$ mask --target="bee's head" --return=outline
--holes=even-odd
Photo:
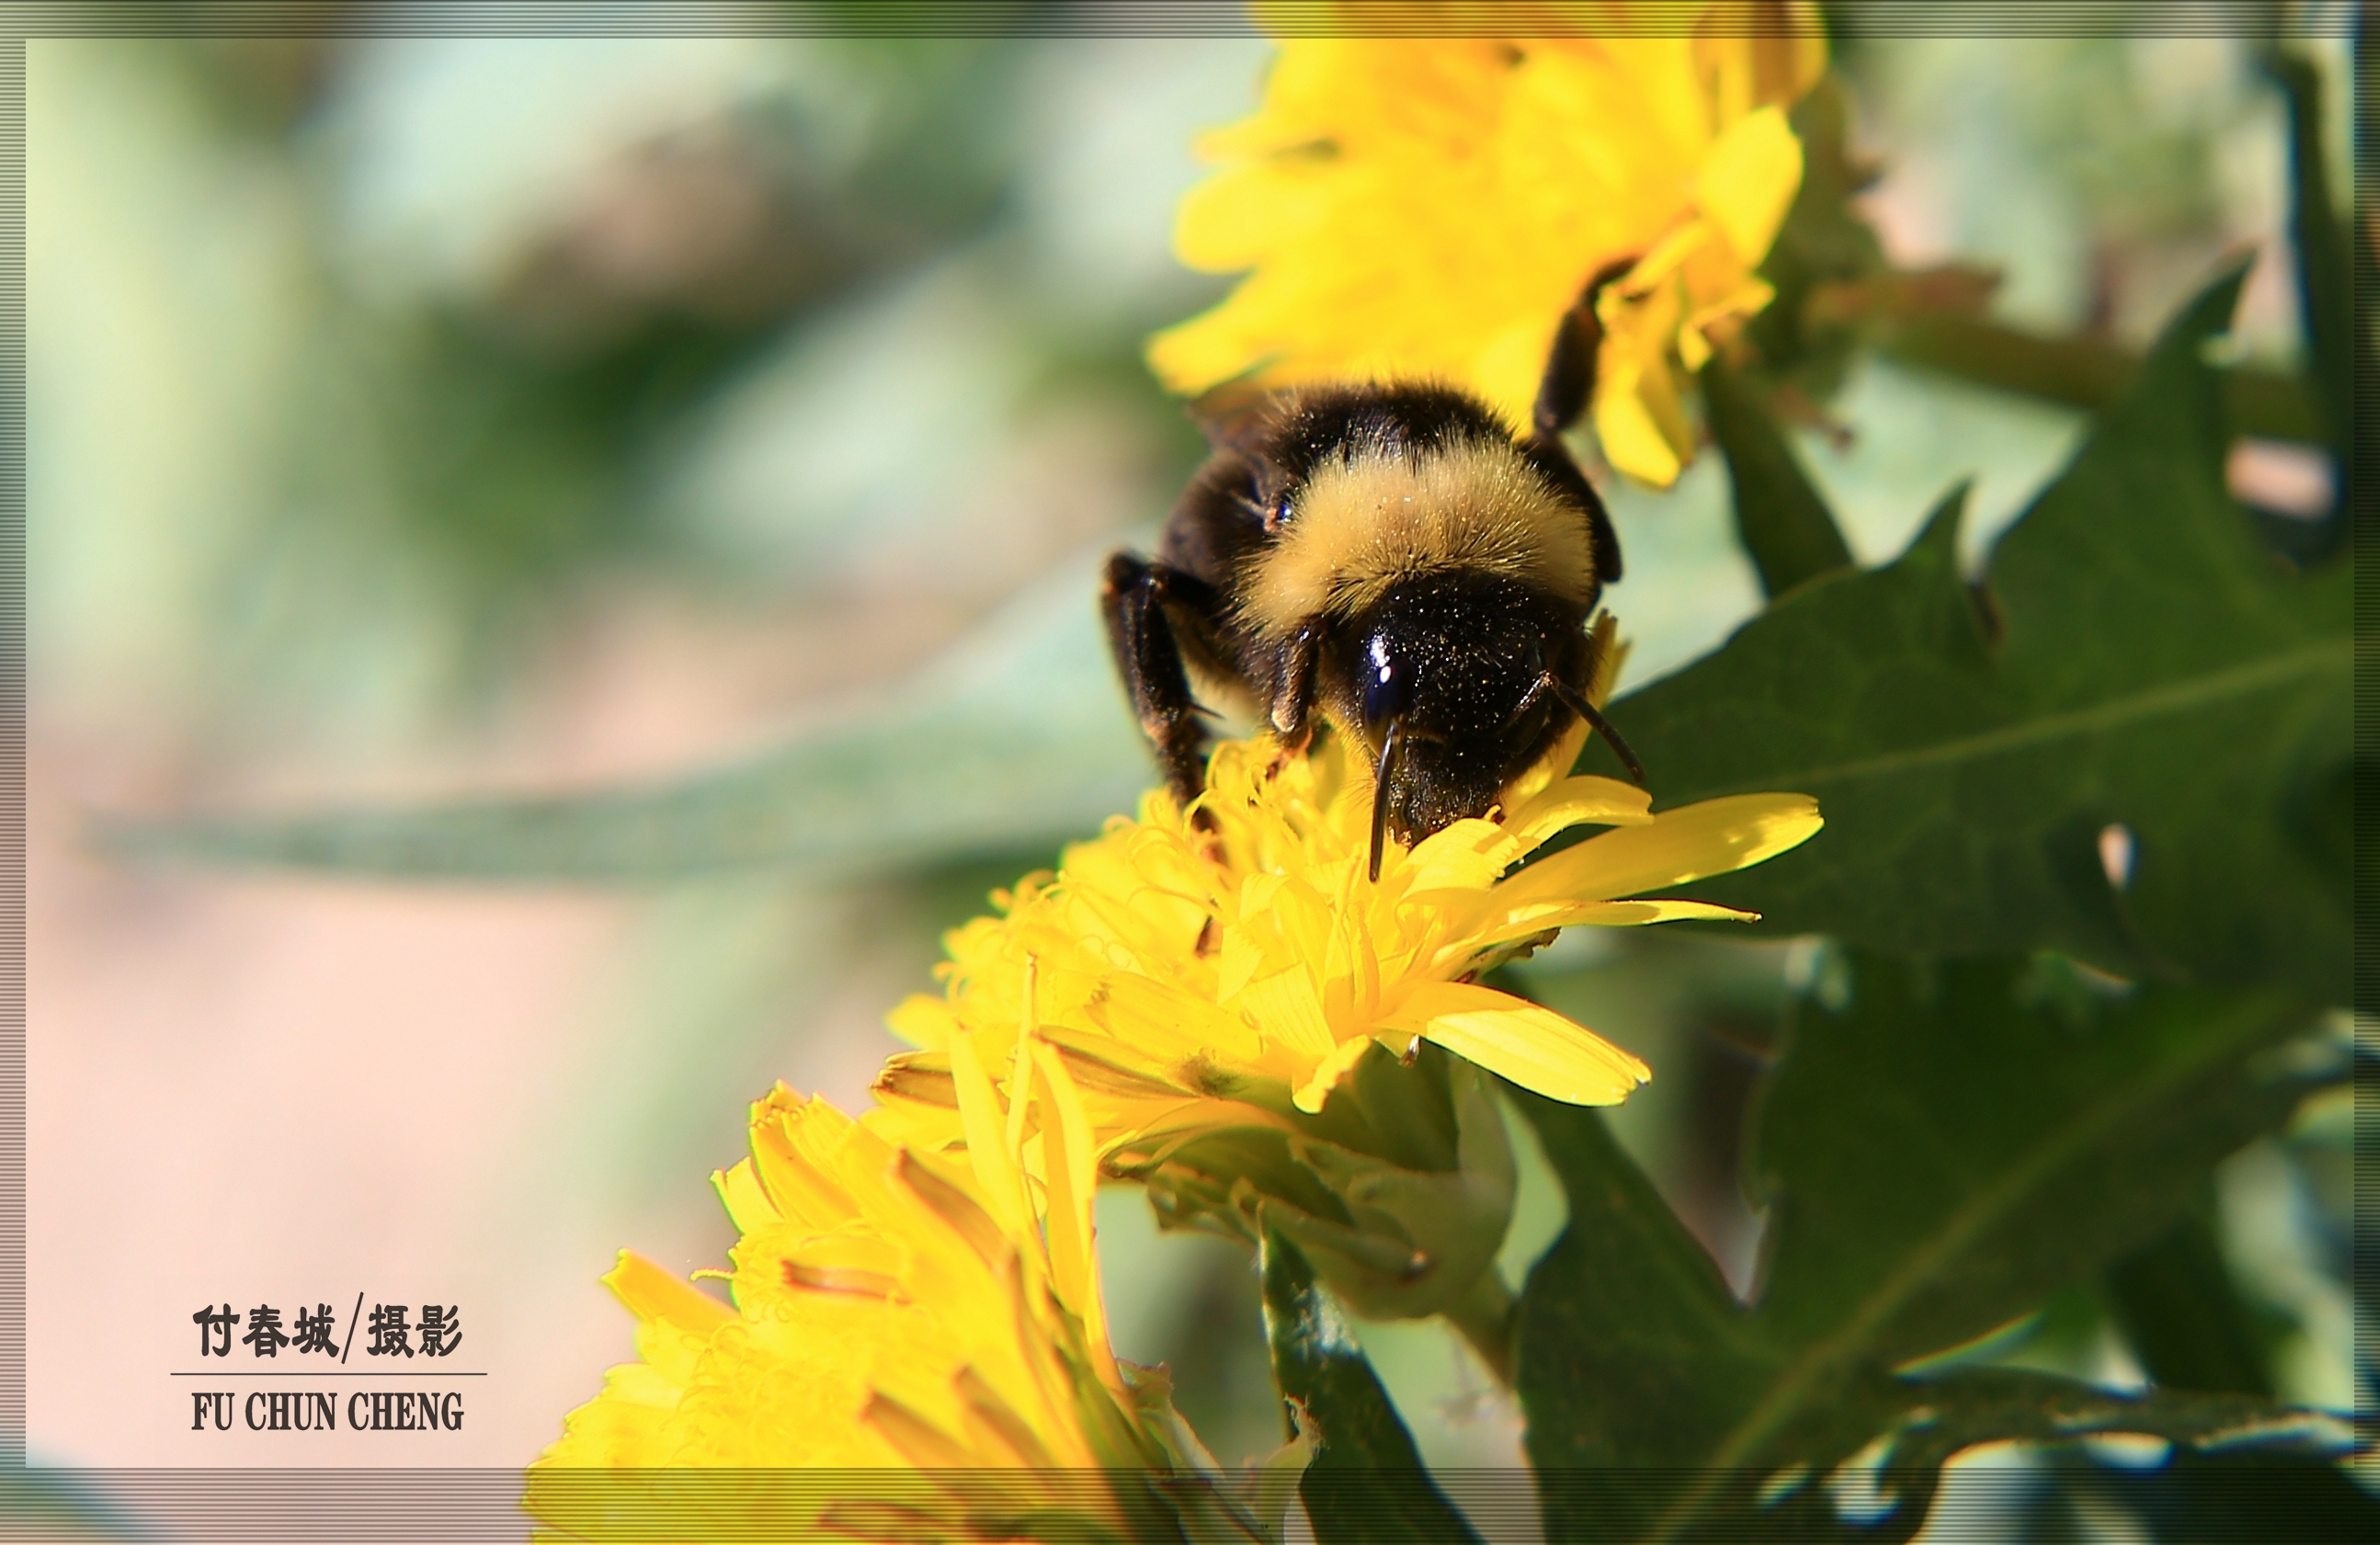
[[[1343,655],[1333,663],[1335,717],[1357,736],[1380,779],[1372,867],[1377,878],[1382,828],[1411,843],[1463,818],[1483,815],[1498,802],[1507,783],[1545,754],[1572,719],[1561,691],[1577,669],[1585,643],[1576,610],[1534,587],[1505,577],[1468,571],[1423,575],[1396,585],[1343,630]]]

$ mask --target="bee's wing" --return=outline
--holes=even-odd
[[[1186,410],[1214,451],[1246,455],[1261,437],[1279,395],[1239,380],[1217,386],[1192,402]]]

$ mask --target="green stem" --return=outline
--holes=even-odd
[[[1998,388],[2096,410],[2114,401],[2132,383],[2142,362],[2136,356],[2099,339],[2043,337],[1973,319],[1943,315],[1911,321],[1882,342],[1884,351],[1895,357]],[[2225,369],[2222,378],[2227,413],[2236,432],[2310,443],[2325,443],[2325,413],[2306,383],[2292,376],[2251,366]]]
[[[1512,1389],[1514,1378],[1513,1334],[1516,1325],[1516,1301],[1504,1285],[1492,1261],[1481,1272],[1468,1289],[1443,1311],[1445,1318],[1463,1337],[1503,1387]]]

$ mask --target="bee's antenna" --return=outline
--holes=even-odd
[[[1389,784],[1402,743],[1403,716],[1400,714],[1390,721],[1376,769],[1368,877],[1375,884],[1378,881],[1384,848],[1388,805]]]
[[[1646,780],[1641,763],[1624,740],[1584,694],[1577,691],[1548,671],[1543,680],[1559,699],[1587,723],[1606,742],[1616,754],[1634,782],[1640,787],[1645,787]]]

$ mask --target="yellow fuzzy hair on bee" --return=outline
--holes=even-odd
[[[1349,617],[1375,602],[1395,584],[1426,573],[1463,569],[1506,577],[1546,588],[1569,602],[1583,604],[1597,592],[1596,566],[1590,533],[1579,514],[1510,443],[1471,440],[1420,456],[1400,446],[1361,450],[1316,472],[1302,492],[1278,544],[1252,557],[1238,599],[1245,621],[1268,636],[1285,636],[1310,617]]]

